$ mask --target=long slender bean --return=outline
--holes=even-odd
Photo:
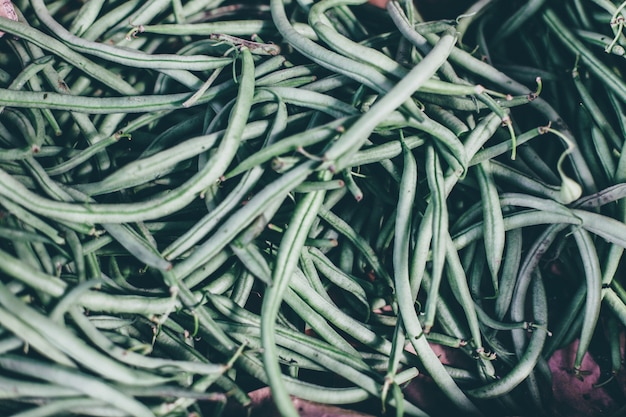
[[[24,374],[31,377],[43,379],[64,386],[73,388],[99,401],[103,401],[114,407],[138,417],[153,417],[153,414],[146,406],[111,386],[99,380],[81,373],[74,372],[66,368],[56,365],[51,365],[32,359],[26,359],[10,355],[3,355],[0,359],[0,366],[8,370]]]
[[[272,276],[272,286],[268,288],[263,301],[262,310],[261,335],[265,368],[268,377],[269,383],[272,388],[275,403],[282,414],[286,416],[298,416],[287,394],[287,390],[281,377],[281,372],[276,357],[274,335],[275,321],[283,295],[288,286],[290,277],[296,267],[298,259],[297,253],[301,248],[322,204],[325,193],[324,191],[318,191],[309,194],[297,205],[292,218],[291,226],[286,232],[280,244],[275,267]]]

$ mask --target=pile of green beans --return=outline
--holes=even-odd
[[[620,275],[626,239],[626,152],[622,151],[626,133],[623,29],[626,7],[604,0],[502,2],[482,0],[457,20],[425,21],[412,2],[393,0],[382,10],[362,0],[271,0],[267,3],[190,0],[121,1],[15,0],[16,20],[0,18],[0,153],[0,409],[14,416],[217,416],[253,406],[250,391],[269,386],[280,416],[298,416],[290,396],[351,408],[373,403],[377,414],[424,416],[451,415],[534,415],[551,409],[549,358],[578,339],[571,378],[585,378],[585,355],[608,355],[607,382],[622,369],[619,333],[626,322],[626,291]],[[409,395],[414,380],[429,381],[445,399],[450,409]]]

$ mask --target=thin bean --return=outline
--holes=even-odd
[[[130,97],[78,97],[50,92],[18,91],[0,88],[0,106],[36,108],[58,110],[65,110],[95,114],[154,112],[181,108],[182,104],[191,95],[188,93],[177,93],[161,95],[150,95],[142,96],[132,92],[128,93]],[[218,91],[214,88],[208,91],[196,104],[203,104],[215,97]]]
[[[42,57],[35,59],[24,68],[11,82],[8,86],[9,89],[17,90],[21,90],[27,82],[29,82],[35,75],[46,67],[54,63],[54,59],[51,55],[47,55]]]
[[[298,413],[293,406],[282,378],[282,374],[276,358],[276,348],[274,336],[275,322],[283,296],[288,287],[290,277],[296,267],[298,259],[296,253],[300,251],[322,204],[324,196],[324,191],[317,191],[306,196],[297,204],[289,227],[281,240],[272,276],[273,285],[269,287],[263,299],[262,310],[261,334],[264,364],[270,386],[274,396],[274,401],[277,407],[283,415],[296,417]]]
[[[88,398],[71,398],[69,399],[62,399],[50,401],[31,409],[13,414],[13,417],[39,417],[54,416],[64,412],[79,412],[82,410],[89,410],[89,414],[93,416],[120,417],[127,415],[125,411],[110,408],[110,404],[100,399]]]
[[[34,397],[46,398],[67,397],[73,397],[80,396],[80,391],[71,388],[58,386],[58,385],[30,382],[22,380],[0,377],[0,398],[5,399],[31,398]]]
[[[153,385],[166,382],[163,378],[125,367],[96,351],[68,329],[62,326],[26,305],[12,294],[4,285],[0,283],[0,302],[14,313],[20,315],[23,320],[28,320],[42,336],[48,339],[56,348],[87,368],[110,379],[125,383],[143,385]]]
[[[580,337],[580,331],[579,320],[582,316],[581,311],[585,302],[586,294],[586,284],[581,284],[572,296],[567,306],[564,310],[566,313],[557,324],[553,326],[554,330],[553,335],[547,343],[544,349],[544,358],[548,358],[558,349],[566,345],[567,336],[575,329],[577,334],[573,337]]]
[[[585,278],[587,289],[583,324],[579,342],[574,363],[574,370],[575,374],[579,373],[585,355],[587,351],[597,324],[601,306],[602,276],[598,257],[592,239],[588,232],[583,229],[575,228],[572,232],[580,252],[585,273]]]
[[[96,20],[101,12],[105,2],[104,0],[97,0],[84,4],[80,9],[70,25],[69,32],[77,36],[83,35]]]
[[[387,356],[391,350],[391,344],[385,339],[372,330],[366,327],[359,321],[348,315],[336,306],[332,301],[328,300],[328,296],[323,296],[316,292],[312,291],[312,286],[306,281],[306,277],[300,273],[296,273],[290,286],[305,302],[311,306],[331,323],[339,329],[349,334],[358,341]]]
[[[347,162],[363,143],[367,137],[382,120],[406,100],[428,79],[432,76],[447,57],[456,40],[455,36],[451,32],[441,37],[441,42],[401,80],[386,94],[374,103],[370,111],[365,115],[360,117],[325,154],[326,163],[331,170],[342,169]],[[448,161],[456,168],[464,172],[466,165],[466,155],[455,148],[452,153],[456,161]]]
[[[257,246],[252,243],[244,243],[240,242],[241,238],[237,238],[230,245],[231,249],[248,271],[267,285],[272,285],[271,271],[267,262],[266,262],[263,254]]]
[[[494,38],[496,42],[500,42],[516,32],[520,28],[539,11],[544,4],[546,0],[530,0],[521,7],[500,26]]]
[[[362,253],[374,270],[378,278],[382,278],[384,283],[386,283],[391,288],[393,287],[391,278],[382,265],[376,254],[369,244],[356,233],[353,228],[342,219],[323,205],[319,212],[319,216],[326,222],[343,235]]]
[[[172,264],[164,258],[150,242],[134,230],[129,225],[109,223],[102,225],[105,230],[109,234],[130,253],[139,260],[149,266],[161,270],[168,270],[172,268]]]
[[[24,113],[11,109],[7,109],[3,111],[3,115],[18,131],[22,133],[25,140],[28,145],[31,146],[34,154],[40,149],[44,138],[38,136],[31,122]]]
[[[287,103],[299,106],[306,107],[326,113],[336,118],[352,115],[356,113],[355,108],[331,96],[319,93],[314,91],[310,91],[292,87],[285,87],[273,86],[272,88],[260,89],[255,93],[255,100],[260,101],[265,101],[274,100],[277,95]]]
[[[118,347],[95,327],[79,308],[74,307],[68,310],[73,320],[94,344],[120,362],[146,369],[167,371],[169,373],[174,373],[173,370],[178,370],[195,374],[204,375],[215,375],[222,374],[227,370],[226,366],[217,364],[163,359],[155,357],[151,357],[136,353],[132,351]]]
[[[130,95],[137,94],[137,90],[119,77],[110,71],[77,53],[61,42],[22,22],[17,22],[7,19],[0,20],[0,29],[26,40],[42,48],[64,57],[64,59],[82,70],[90,76],[100,81],[114,90],[122,94]],[[6,106],[11,104],[2,103]]]
[[[465,51],[459,48],[453,48],[450,54],[449,59],[451,62],[457,64],[466,70],[480,77],[498,85],[506,91],[510,91],[516,94],[528,95],[532,93],[527,87],[512,79],[502,72],[496,69]],[[583,156],[576,145],[573,134],[569,131],[563,128],[563,133],[574,145],[574,149],[572,153],[573,164],[578,178],[582,183],[585,189],[594,192],[596,189],[595,183]],[[536,97],[531,103],[532,107],[542,112],[547,119],[557,122],[563,119],[560,116],[549,103],[540,97]],[[429,42],[434,43],[439,39],[436,35],[425,35]]]
[[[396,292],[398,301],[398,305],[407,335],[421,360],[425,369],[438,386],[452,403],[459,408],[474,415],[482,415],[477,408],[466,396],[449,375],[428,344],[426,339],[414,308],[414,300],[411,296],[412,291],[409,282],[402,282],[396,279]]]
[[[428,146],[426,150],[426,163],[427,179],[430,191],[430,199],[429,206],[432,207],[432,230],[430,234],[432,237],[431,247],[432,255],[431,280],[428,299],[426,301],[424,323],[424,332],[429,333],[434,323],[437,303],[440,285],[443,275],[444,266],[446,259],[446,237],[448,234],[448,211],[446,201],[446,193],[442,169],[437,154],[432,146]]]
[[[88,160],[98,153],[104,150],[109,146],[118,143],[120,138],[127,135],[121,135],[116,133],[86,148],[72,157],[67,159],[53,167],[45,169],[49,176],[56,176],[64,174],[80,165]]]
[[[98,182],[84,185],[76,188],[91,195],[97,195],[117,191],[126,188],[139,185],[155,180],[171,171],[178,163],[194,157],[212,148],[215,142],[220,139],[224,139],[224,130],[206,135],[194,137],[157,153],[136,160],[119,168],[110,175]],[[267,122],[259,121],[247,125],[242,134],[242,140],[257,138],[267,127]]]
[[[44,356],[56,363],[69,367],[76,367],[75,363],[61,351],[58,349],[35,329],[9,311],[4,308],[0,307],[0,317],[4,327],[7,331],[11,332],[20,338],[20,340],[27,344]]]
[[[251,20],[232,20],[219,22],[199,23],[177,24],[158,24],[154,25],[144,24],[136,27],[137,33],[146,33],[181,36],[186,35],[195,35],[206,36],[215,33],[227,33],[234,36],[239,36],[248,35],[253,33],[260,34],[275,28],[270,21],[258,20],[249,19]]]
[[[331,282],[356,298],[362,306],[366,323],[369,316],[369,304],[367,296],[368,291],[371,294],[374,290],[370,283],[360,279],[342,271],[337,267],[318,249],[310,247],[308,252],[317,270]]]
[[[496,293],[498,292],[498,275],[500,268],[504,251],[505,243],[505,239],[504,222],[502,213],[502,209],[499,203],[498,193],[494,179],[490,169],[491,165],[487,160],[477,165],[476,175],[479,185],[481,193],[481,199],[483,206],[483,223],[485,228],[483,240],[488,267],[491,273],[493,287]]]
[[[0,171],[0,177],[6,177],[8,181],[5,185],[18,188],[25,193],[19,199],[25,201],[25,197],[32,197],[33,201],[39,200],[39,207],[54,217],[60,216],[73,221],[79,221],[80,213],[90,218],[97,218],[96,222],[107,223],[116,223],[160,217],[162,213],[176,211],[195,199],[197,194],[203,191],[218,178],[222,175],[236,151],[237,145],[241,138],[252,100],[253,66],[251,55],[244,50],[242,54],[244,65],[244,75],[239,92],[240,97],[231,117],[231,123],[226,130],[216,153],[220,158],[214,157],[216,163],[208,164],[194,176],[181,186],[180,193],[174,192],[161,197],[158,201],[130,204],[103,204],[98,211],[98,205],[94,204],[87,208],[78,205],[54,202],[42,198],[33,193],[28,191],[3,171]],[[0,189],[0,194],[13,192]]]
[[[548,28],[558,37],[561,42],[568,50],[576,55],[579,55],[581,60],[586,64],[586,68],[598,78],[604,82],[607,87],[616,93],[618,97],[626,97],[626,83],[613,72],[602,62],[597,60],[594,55],[567,27],[556,14],[553,10],[548,8],[542,14],[542,20],[546,23]]]
[[[495,317],[500,320],[504,317],[508,310],[512,299],[515,286],[515,280],[510,277],[517,277],[521,260],[522,246],[522,229],[514,229],[505,234],[505,251],[501,277],[498,287],[498,292],[495,303]]]
[[[21,357],[10,355],[3,355],[0,359],[0,366],[5,369],[32,377],[46,380],[57,384],[75,389],[94,399],[105,402],[116,408],[138,417],[154,417],[153,413],[144,405],[141,403],[111,386],[93,377],[86,374],[73,371],[67,368],[56,365],[52,365],[30,358],[26,359]]]
[[[481,387],[468,390],[469,395],[475,398],[484,399],[495,398],[511,391],[526,379],[533,370],[541,354],[541,351],[547,337],[547,333],[543,331],[534,331],[531,335],[529,343],[527,348],[517,364],[511,371],[497,381],[491,383]],[[547,314],[546,316],[547,309],[546,298],[542,280],[536,275],[533,280],[533,310],[535,317],[535,321],[542,326],[546,326]]]
[[[3,201],[2,204],[7,211],[22,223],[41,233],[51,239],[56,244],[60,246],[65,245],[65,240],[59,230],[52,225],[44,221],[20,206],[10,201]]]
[[[574,69],[572,76],[581,101],[582,101],[582,105],[597,126],[614,147],[621,147],[623,140],[617,133],[604,115],[604,113],[593,98],[581,79],[578,69]]]
[[[455,297],[461,306],[465,314],[470,330],[471,335],[475,346],[474,347],[479,354],[483,352],[483,347],[481,334],[474,302],[469,289],[467,279],[456,249],[449,234],[447,233],[443,236],[444,240],[445,259],[448,266],[447,277],[451,288]]]

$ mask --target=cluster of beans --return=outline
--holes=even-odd
[[[425,375],[452,407],[468,415],[536,413],[550,403],[548,358],[578,338],[571,378],[585,376],[583,361],[598,336],[610,357],[610,373],[621,370],[619,332],[626,320],[626,292],[618,279],[626,237],[626,158],[622,150],[626,129],[624,65],[624,7],[605,0],[501,2],[481,1],[458,20],[424,21],[411,2],[390,1],[384,10],[360,0],[271,0],[266,4],[199,0],[17,1],[12,18],[0,18],[0,283],[0,410],[22,417],[75,414],[97,416],[218,416],[227,404],[250,405],[249,391],[268,385],[281,416],[298,416],[289,395],[323,403],[355,404],[374,399],[375,414],[437,415],[439,409],[410,399],[405,388]],[[443,361],[438,346],[460,354],[459,362]]]

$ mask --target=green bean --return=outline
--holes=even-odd
[[[42,48],[50,51],[64,58],[75,66],[80,68],[92,77],[102,82],[114,90],[122,94],[136,94],[137,92],[132,86],[115,75],[110,71],[75,52],[62,43],[51,37],[23,23],[13,21],[8,19],[3,19],[0,23],[0,29],[26,40]],[[11,105],[4,103],[2,105]]]
[[[288,289],[285,301],[300,317],[306,321],[320,338],[324,339],[332,346],[342,351],[355,358],[359,357],[358,351],[352,346],[329,325],[327,321],[291,289]]]
[[[129,113],[150,112],[180,108],[182,104],[190,95],[189,93],[176,93],[159,96],[140,96],[131,92],[129,97],[76,97],[50,92],[19,91],[0,89],[0,105],[14,107],[27,107],[58,110],[66,110],[96,114],[105,114],[125,112]],[[210,100],[217,91],[210,89],[196,104],[202,104]]]
[[[361,322],[346,314],[330,301],[327,296],[311,291],[312,286],[308,283],[303,275],[297,272],[294,276],[290,286],[300,297],[331,323],[339,329],[350,334],[358,341],[384,354],[389,354],[391,349],[391,345],[387,340],[366,327]]]
[[[52,240],[45,236],[40,235],[36,231],[24,230],[19,229],[0,226],[0,237],[6,240],[17,240],[35,242],[49,244],[55,244]]]
[[[10,311],[0,307],[0,316],[2,319],[3,327],[17,336],[25,343],[32,347],[41,354],[56,363],[69,367],[75,367],[74,362],[52,344],[43,336],[28,324],[11,313]]]
[[[453,48],[450,54],[449,59],[452,63],[456,63],[468,71],[492,82],[507,90],[517,94],[522,94],[526,95],[531,94],[526,87],[513,80],[504,74],[459,48]],[[564,129],[563,132],[574,145],[575,148],[572,154],[574,168],[580,181],[584,184],[584,188],[594,192],[596,188],[593,178],[585,161],[582,155],[573,141],[573,135],[569,131]],[[536,97],[531,103],[532,107],[542,112],[547,119],[557,121],[562,119],[552,106],[540,97]],[[434,43],[438,38],[432,35],[426,35],[430,43]]]
[[[442,389],[446,395],[455,406],[473,414],[479,415],[481,414],[474,404],[470,401],[452,379],[427,343],[426,339],[423,335],[423,331],[419,323],[414,307],[414,300],[411,296],[412,291],[408,282],[399,282],[396,279],[396,290],[400,314],[403,319],[405,330],[410,341],[421,360],[425,369],[440,389]]]
[[[330,25],[324,13],[330,9],[336,9],[346,5],[355,5],[362,4],[363,0],[326,0],[317,3],[311,7],[308,15],[309,25],[317,32],[318,37],[338,52],[356,61],[376,67],[378,71],[385,72],[399,78],[403,77],[408,71],[386,55],[376,50],[352,41],[341,35],[334,29]]]
[[[285,197],[288,191],[303,181],[313,169],[316,161],[309,161],[308,163],[304,163],[283,175],[256,195],[239,210],[236,216],[232,216],[215,232],[213,236],[200,246],[187,258],[174,266],[173,271],[176,276],[184,276],[195,269],[204,261],[210,259],[240,231],[251,221],[263,213],[265,209]]]
[[[432,215],[433,217],[432,209],[427,207],[426,211],[420,224],[418,233],[421,237],[417,241],[413,253],[413,257],[411,265],[411,286],[414,296],[416,296],[422,281],[428,257],[428,252],[432,236]],[[500,122],[495,114],[492,114],[488,117],[484,118],[481,122],[470,134],[466,140],[465,144],[468,156],[473,156],[486,140],[492,136]],[[445,177],[445,194],[449,194],[458,179],[457,173],[452,172]]]
[[[69,29],[69,32],[77,36],[81,36],[88,30],[91,25],[95,23],[104,5],[104,0],[97,0],[85,4],[80,8]]]
[[[586,64],[589,71],[605,82],[606,86],[619,95],[626,95],[626,84],[619,78],[604,64],[598,61],[593,57],[593,53],[583,44],[577,40],[576,36],[568,29],[556,15],[554,11],[550,9],[546,9],[542,14],[542,19],[548,24],[548,28],[556,35],[565,47],[575,54],[580,56],[580,59]]]
[[[371,246],[366,243],[349,225],[338,216],[324,206],[323,205],[319,212],[320,217],[348,239],[363,255],[370,264],[377,276],[392,288],[392,281],[388,273],[386,272]]]
[[[155,247],[146,239],[134,230],[129,225],[108,223],[102,225],[108,234],[109,234],[130,253],[139,260],[148,266],[162,270],[168,270],[172,268],[172,264],[161,256]]]
[[[65,245],[65,240],[60,231],[50,224],[44,221],[20,206],[10,201],[2,201],[2,206],[12,215],[22,223],[41,233],[46,236],[58,245]]]
[[[369,65],[362,64],[325,49],[311,40],[299,34],[288,20],[281,0],[275,0],[270,2],[270,6],[275,26],[281,34],[289,43],[294,48],[308,57],[314,62],[326,68],[347,76],[380,92],[391,88],[391,84],[389,80]]]
[[[365,165],[384,160],[393,158],[401,154],[402,150],[400,141],[390,141],[383,144],[363,148],[357,152],[352,160],[352,164],[356,166],[361,165]],[[420,136],[410,136],[404,138],[404,142],[409,149],[414,149],[422,146],[425,142],[424,138]]]
[[[584,317],[581,335],[579,345],[577,349],[574,365],[574,372],[578,373],[594,332],[600,311],[601,299],[602,279],[598,257],[591,238],[588,232],[579,228],[575,228],[572,232],[580,251],[584,269],[587,287]]]
[[[298,65],[300,66],[291,67],[276,71],[264,76],[257,79],[257,85],[260,86],[270,87],[279,83],[286,81],[290,79],[299,77],[308,76],[316,77],[315,72],[316,66],[312,65]]]
[[[183,282],[188,288],[193,288],[205,283],[206,279],[221,268],[233,255],[231,249],[225,248],[217,253],[211,259],[204,263],[195,271],[185,276]]]
[[[547,333],[542,331],[534,331],[531,335],[528,346],[516,366],[508,373],[497,381],[491,383],[481,387],[468,390],[469,395],[476,398],[483,399],[493,398],[508,393],[520,384],[532,371],[541,353],[541,351],[547,337]],[[533,311],[535,316],[535,320],[540,326],[545,326],[547,318],[546,313],[547,309],[545,292],[541,278],[536,275],[533,279]]]
[[[224,179],[229,179],[256,166],[264,163],[276,156],[296,150],[328,139],[338,133],[343,124],[349,121],[349,118],[342,118],[337,120],[310,130],[307,130],[305,134],[300,133],[287,137],[261,149],[241,162],[233,169],[224,175]]]
[[[433,207],[430,211],[432,214],[431,248],[432,254],[431,281],[428,298],[425,306],[424,329],[425,333],[429,333],[434,323],[437,302],[440,285],[443,275],[444,266],[446,259],[446,235],[448,235],[448,213],[446,201],[446,192],[444,183],[443,172],[437,155],[432,146],[428,146],[426,150],[426,163],[427,179],[430,191],[430,198],[429,207]]]
[[[231,249],[248,271],[267,285],[272,285],[271,271],[260,250],[257,246],[250,242],[240,242],[241,238],[237,238],[230,245]]]
[[[227,366],[207,363],[190,362],[170,360],[145,356],[119,347],[101,333],[95,327],[79,308],[75,307],[69,310],[70,315],[74,321],[93,343],[98,346],[120,362],[146,369],[157,369],[171,372],[175,369],[196,374],[207,375],[223,374],[226,370]]]
[[[603,288],[602,293],[603,298],[602,298],[604,305],[610,309],[612,313],[614,313],[616,317],[622,324],[626,323],[626,306],[621,298],[617,295],[616,291],[612,288]]]
[[[308,283],[314,290],[314,292],[320,296],[326,301],[330,304],[334,304],[331,298],[328,294],[315,266],[310,252],[310,248],[305,248],[300,254],[300,267],[303,274],[306,278]]]
[[[598,158],[603,169],[605,177],[612,181],[613,177],[616,172],[616,167],[613,158],[611,150],[608,145],[606,139],[603,134],[597,126],[591,126],[591,137],[595,146],[595,150],[598,155]]]
[[[0,283],[0,301],[6,308],[10,308],[15,314],[19,314],[24,320],[28,320],[42,336],[47,337],[55,347],[87,368],[114,380],[134,384],[150,385],[165,382],[165,379],[120,366],[117,362],[113,361],[89,347],[84,341],[79,338],[68,329],[56,323],[24,304],[12,294],[8,290],[4,285]],[[55,334],[54,338],[50,334]]]
[[[449,283],[455,297],[461,306],[465,314],[476,350],[479,354],[483,351],[483,347],[475,305],[471,296],[464,270],[453,243],[450,235],[447,233],[443,236],[445,248],[445,257],[448,268],[447,275]]]
[[[32,377],[46,380],[57,384],[75,389],[94,399],[103,401],[118,409],[122,410],[134,416],[143,417],[153,417],[153,413],[144,405],[109,385],[93,377],[82,373],[74,372],[67,368],[56,365],[50,365],[31,358],[27,360],[23,358],[11,355],[3,355],[0,359],[0,366],[5,369]]]
[[[120,410],[110,409],[109,404],[99,399],[87,398],[72,398],[66,399],[53,400],[34,408],[14,414],[14,416],[21,417],[41,417],[59,415],[57,414],[70,410],[73,412],[80,412],[80,410],[89,410],[89,415],[96,416],[100,415],[108,417],[123,417],[126,413]]]
[[[585,302],[586,294],[586,284],[581,284],[572,297],[565,311],[567,312],[554,327],[553,337],[550,338],[544,349],[544,357],[550,357],[547,355],[552,355],[555,351],[564,346],[569,332],[570,333],[573,331],[577,332],[576,337],[580,335],[581,327],[578,325],[583,323],[579,320],[582,316],[581,311]]]
[[[174,259],[187,250],[215,227],[222,220],[225,215],[244,199],[251,189],[257,182],[263,172],[262,168],[254,168],[245,174],[243,179],[240,182],[218,206],[208,214],[201,219],[178,239],[161,252],[166,259]]]
[[[52,56],[48,55],[41,57],[34,60],[23,69],[11,82],[8,86],[9,89],[17,90],[21,90],[27,82],[29,82],[35,75],[46,67],[53,64],[54,60]]]
[[[398,205],[396,210],[393,260],[394,276],[398,276],[401,281],[409,282],[410,267],[409,269],[410,234],[412,219],[412,208],[414,203],[417,184],[417,164],[411,152],[403,140],[401,142],[403,157],[403,171],[400,186],[401,192],[398,199]],[[384,387],[382,399],[385,400],[384,390],[392,380],[393,377],[397,372],[400,360],[400,353],[404,346],[406,339],[401,317],[395,326],[392,348]],[[428,150],[432,150],[431,146]]]
[[[314,358],[326,367],[330,369],[336,369],[349,380],[357,384],[370,393],[370,394],[379,395],[379,390],[378,385],[374,379],[366,373],[352,367],[345,366],[347,359],[345,355],[328,345],[323,347],[326,355],[317,355],[310,345],[319,344],[312,341],[306,341],[309,343],[303,343],[304,341],[302,337],[292,341],[288,338],[278,329],[277,337],[284,345],[291,346],[291,348],[302,353],[306,357]],[[423,412],[416,415],[426,416]],[[316,350],[322,348],[319,345]],[[256,330],[255,327],[250,330]]]
[[[500,26],[494,37],[495,41],[498,42],[509,37],[518,30],[541,9],[545,2],[545,0],[531,0],[521,7]]]
[[[342,271],[337,267],[318,249],[310,247],[308,253],[318,271],[331,282],[356,298],[362,306],[366,323],[369,316],[369,304],[367,296],[367,292],[373,292],[373,290],[367,281],[361,280]]]
[[[176,164],[193,157],[212,148],[216,141],[224,138],[224,131],[213,133],[192,138],[162,151],[134,161],[120,168],[99,182],[86,185],[77,188],[91,195],[103,194],[138,185],[154,180],[168,173]],[[267,126],[267,122],[255,122],[245,127],[242,136],[243,140],[255,138],[263,132]],[[169,155],[165,159],[164,155]]]
[[[24,346],[24,342],[16,336],[11,336],[3,338],[0,342],[0,352],[3,354],[20,348]]]
[[[123,135],[116,133],[103,140],[99,141],[93,145],[89,146],[74,156],[53,167],[46,169],[46,172],[51,176],[56,176],[61,175],[75,168],[81,164],[87,161],[96,154],[104,150],[111,145],[116,144]]]
[[[5,399],[14,399],[28,397],[41,397],[45,398],[68,397],[75,397],[80,395],[80,391],[66,387],[62,387],[57,385],[29,382],[21,380],[0,377],[0,398]]]
[[[288,287],[290,277],[297,264],[298,258],[296,254],[301,248],[322,204],[324,196],[324,191],[319,191],[306,195],[296,207],[292,219],[291,226],[286,232],[281,240],[272,276],[272,285],[265,294],[262,306],[261,336],[262,342],[264,364],[270,386],[273,392],[275,404],[282,414],[286,416],[294,416],[298,415],[292,404],[281,376],[280,367],[276,361],[275,342],[274,337],[275,321],[283,295]]]
[[[432,75],[446,58],[456,39],[452,33],[445,34],[437,47],[419,63],[399,82],[386,94],[375,103],[367,116],[363,116],[343,134],[339,141],[334,144],[324,155],[330,170],[342,169],[347,162],[361,145],[366,137],[385,117],[399,106]],[[453,155],[457,163],[450,161],[457,169],[465,170],[466,162],[466,156],[455,149]],[[375,118],[369,113],[375,113]]]
[[[479,306],[475,306],[476,312],[479,320],[483,324],[492,329],[497,330],[512,330],[514,329],[533,330],[539,329],[538,325],[534,323],[530,322],[501,322],[496,320],[492,318],[483,310]],[[547,332],[550,337],[552,332]]]
[[[484,243],[487,262],[491,274],[493,287],[496,293],[498,293],[498,274],[502,260],[504,250],[505,242],[504,222],[502,214],[502,210],[499,204],[498,193],[493,177],[490,170],[491,165],[487,160],[477,165],[476,175],[481,192],[481,200],[483,204],[483,214],[485,231],[483,239]]]
[[[6,109],[3,113],[4,117],[14,125],[19,131],[23,133],[26,142],[32,149],[34,154],[41,148],[43,137],[38,137],[32,124],[25,114],[22,113],[13,109]]]
[[[4,273],[44,293],[57,297],[62,295],[67,284],[57,277],[51,276],[31,266],[20,261],[4,251],[0,250],[0,270]]]
[[[259,34],[263,33],[273,28],[272,23],[269,21],[248,19],[250,20],[234,20],[218,22],[202,23],[176,24],[162,24],[150,25],[145,23],[136,27],[137,33],[148,33],[166,35],[175,35],[179,36],[188,35],[195,35],[206,36],[215,33],[227,33],[234,36],[247,35],[254,33]]]
[[[351,106],[330,96],[315,92],[289,87],[282,87],[274,86],[270,88],[258,90],[255,95],[255,99],[260,101],[274,99],[275,95],[279,97],[287,103],[310,108],[316,110],[322,111],[336,118],[354,114],[357,111]],[[273,94],[270,96],[268,92]]]
[[[506,166],[498,161],[491,160],[490,166],[492,173],[496,178],[515,184],[516,187],[532,195],[538,195],[558,201],[562,202],[561,188],[557,186],[546,184],[522,172]]]
[[[437,105],[426,105],[426,111],[437,121],[443,125],[447,128],[454,132],[457,137],[462,137],[467,134],[469,130],[468,126],[451,111],[445,109]]]
[[[322,190],[327,190],[325,191],[341,188],[347,184],[342,180],[331,180],[322,182],[321,181],[309,182],[304,182],[292,190],[296,193],[305,193],[317,191]]]
[[[523,164],[527,165],[529,170],[533,172],[536,176],[541,178],[545,181],[551,183],[557,183],[560,181],[559,176],[555,173],[553,168],[548,165],[533,147],[529,146],[525,146],[518,149],[518,153]],[[537,129],[541,131],[541,128]]]
[[[623,141],[613,128],[604,115],[604,114],[593,98],[581,79],[578,69],[574,69],[573,72],[572,77],[583,106],[597,126],[603,133],[606,138],[609,139],[614,147],[620,147]]]
[[[521,258],[522,246],[522,236],[521,229],[514,229],[505,234],[505,250],[504,261],[502,265],[502,277],[498,286],[498,293],[496,298],[495,311],[495,317],[502,320],[509,308],[515,287],[515,280],[509,278],[518,275]]]
[[[155,201],[135,204],[101,205],[99,211],[96,204],[85,207],[70,204],[69,207],[63,203],[47,201],[28,191],[14,180],[5,184],[12,188],[16,188],[34,200],[39,200],[40,208],[52,215],[51,217],[59,217],[56,215],[75,221],[80,221],[81,213],[88,218],[96,218],[99,223],[116,223],[147,219],[161,216],[161,213],[175,211],[187,204],[195,198],[196,194],[203,191],[221,175],[232,158],[236,150],[236,144],[240,141],[249,110],[252,92],[253,65],[251,55],[243,50],[245,82],[242,81],[240,89],[240,97],[231,117],[231,123],[224,134],[223,139],[218,148],[219,159],[213,164],[208,164],[193,177],[188,180],[182,187],[181,193],[173,193],[160,197],[160,202]],[[5,188],[0,194],[13,193]],[[0,177],[10,177],[0,170]],[[20,200],[24,201],[26,195],[22,195]],[[153,212],[153,217],[149,213]],[[226,157],[230,154],[231,158]]]

